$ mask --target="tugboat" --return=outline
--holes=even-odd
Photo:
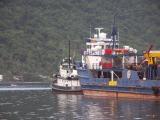
[[[152,46],[149,49],[149,50],[142,53],[138,53],[137,50],[129,46],[123,46],[121,49],[119,46],[119,40],[117,28],[114,22],[110,38],[106,36],[109,36],[101,30],[104,28],[96,28],[96,33],[91,37],[86,39],[86,49],[83,53],[82,57],[81,66],[77,68],[80,82],[82,91],[84,95],[97,96],[102,96],[118,98],[128,98],[143,99],[147,100],[150,99],[156,100],[160,100],[160,50],[151,50]]]
[[[69,56],[68,58],[64,58],[61,63],[59,67],[59,74],[54,75],[54,79],[52,85],[52,89],[53,91],[66,92],[78,92],[76,93],[80,92],[79,93],[81,92],[81,88],[80,83],[78,78],[78,74],[76,68],[76,64],[74,60],[70,57],[70,40],[69,43]]]

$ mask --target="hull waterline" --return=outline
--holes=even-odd
[[[112,98],[110,97],[115,98],[124,98],[133,99],[137,99],[152,100],[156,100],[160,101],[160,95],[156,95],[152,94],[151,96],[151,94],[147,94],[133,93],[118,92],[108,91],[93,90],[89,90],[85,89],[87,90],[83,90],[83,94],[89,96],[105,97],[107,97]]]

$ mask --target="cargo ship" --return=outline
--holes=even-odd
[[[95,28],[96,34],[91,35],[90,37],[86,39],[86,48],[82,54],[82,60],[78,67],[78,73],[82,91],[84,95],[99,96],[103,96],[119,98],[128,98],[143,99],[147,99],[160,100],[160,50],[152,50],[152,45],[148,50],[141,53],[137,52],[137,50],[129,46],[120,47],[119,42],[119,37],[117,28],[115,24],[114,24],[111,31],[110,35],[102,31],[103,28]]]

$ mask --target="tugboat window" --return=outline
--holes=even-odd
[[[90,49],[92,47],[89,45],[87,45],[87,48]]]

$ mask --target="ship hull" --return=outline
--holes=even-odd
[[[157,94],[153,89],[145,88],[146,89],[142,88],[137,88],[139,89],[132,87],[122,87],[124,88],[120,87],[121,88],[115,87],[105,87],[99,86],[103,89],[94,89],[97,87],[93,85],[92,86],[87,88],[85,85],[85,88],[82,84],[82,90],[84,95],[91,96],[103,97],[118,98],[122,98],[137,99],[154,100],[159,100],[160,102],[160,92],[159,90]],[[119,89],[124,89],[122,90],[117,90]],[[93,90],[92,88],[93,86]]]
[[[70,79],[58,78],[54,80],[52,84],[52,91],[55,92],[60,92],[71,93],[76,92],[74,93],[78,92],[76,93],[81,92],[83,91],[81,91],[81,87],[79,81],[80,80],[74,79]]]
[[[92,76],[91,75],[90,71],[86,69],[78,69],[79,75],[79,79],[81,84],[81,88],[82,90],[84,95],[97,96],[101,96],[119,98],[126,98],[141,99],[150,100],[148,99],[155,100],[159,100],[160,102],[160,81],[158,80],[147,80],[131,79],[122,78],[118,80],[117,81],[117,85],[115,86],[110,86],[109,83],[110,79],[104,78],[95,78]],[[137,76],[134,73],[133,77]],[[126,73],[125,71],[124,73]]]
[[[69,93],[76,92],[79,93],[77,92],[82,92],[81,89],[81,87],[66,87],[54,85],[52,85],[52,91],[55,92],[66,92],[68,93],[71,92]]]
[[[106,91],[92,90],[83,90],[83,94],[86,95],[91,96],[106,97],[120,98],[124,98],[139,99],[143,99],[147,100],[145,99],[152,100],[159,100],[160,102],[160,96],[150,95],[145,94],[133,93],[128,93],[116,92]]]

